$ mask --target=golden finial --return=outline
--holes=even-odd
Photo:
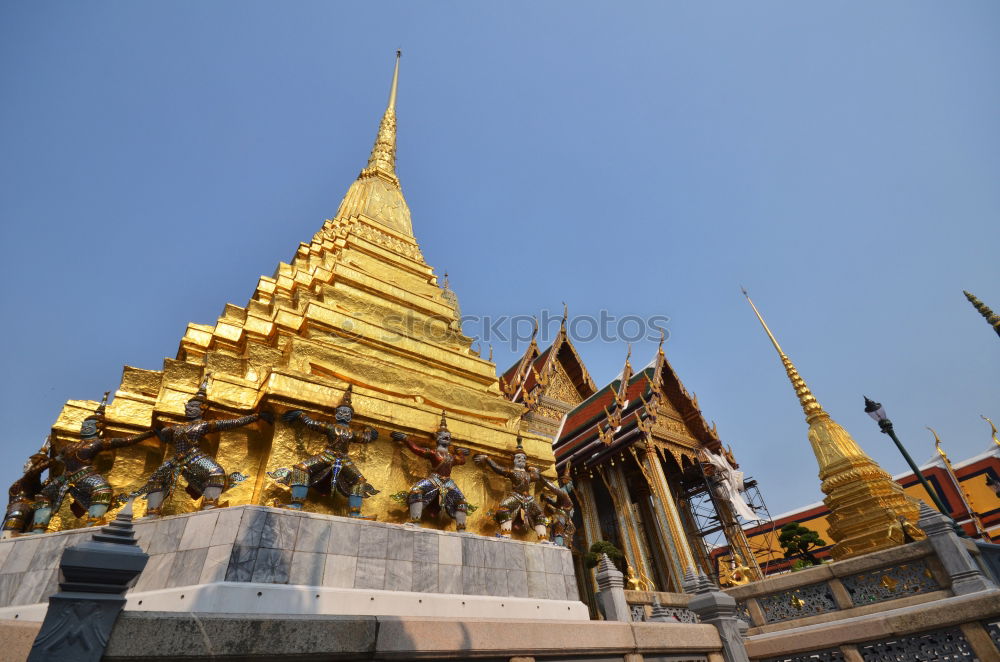
[[[987,321],[994,329],[997,334],[1000,335],[1000,315],[995,314],[989,307],[984,304],[975,296],[969,292],[963,290],[964,295],[976,309]]]
[[[959,491],[959,495],[965,509],[968,513],[978,535],[988,542],[991,540],[979,516],[973,509],[971,496],[956,474],[949,458],[941,446],[941,440],[937,433],[933,428],[926,426],[929,431],[931,431],[935,439],[935,448],[942,460],[945,468],[950,477],[955,488]]]
[[[394,70],[387,107],[381,121],[378,133],[367,166],[361,174],[368,174],[380,173],[398,186],[398,179],[395,173],[396,141],[396,124],[395,109],[397,94],[399,66],[401,51],[397,50]]]
[[[489,343],[489,356],[488,360],[493,363],[494,358],[494,354],[493,345]]]
[[[826,413],[813,395],[805,382],[799,374],[795,366],[784,352],[759,311],[756,307],[745,288],[741,288],[742,292],[751,306],[777,352],[802,406],[807,422],[811,422],[820,417],[827,417]]]
[[[561,331],[565,331],[566,326],[568,318],[568,306],[566,302],[562,302],[564,308],[563,315],[561,321]]]
[[[533,316],[533,328],[531,336],[531,342],[535,342],[539,329],[539,324],[537,316]]]
[[[989,423],[991,427],[992,431],[992,439],[997,446],[1000,446],[1000,438],[998,438],[998,432],[997,428],[991,419],[983,415],[980,416]]]
[[[393,76],[391,85],[390,94],[388,99],[387,108],[395,109],[398,82],[399,66],[401,55],[401,50],[397,49]]]
[[[941,440],[938,434],[934,429],[929,426],[924,426],[930,431],[931,431],[935,439],[935,448],[938,453],[947,463],[948,459],[945,453],[941,447]]]
[[[658,351],[657,349],[658,354],[663,354],[663,345],[665,341],[665,330],[661,328],[661,336],[658,345]]]

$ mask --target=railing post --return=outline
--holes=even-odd
[[[925,533],[938,559],[951,579],[952,585],[951,590],[956,596],[997,588],[994,584],[986,577],[971,556],[963,540],[955,534],[953,520],[932,509],[927,504],[920,502],[920,515],[917,524]]]
[[[603,553],[597,569],[596,578],[599,590],[596,595],[598,606],[605,620],[613,621],[632,622],[631,613],[625,597],[623,575],[614,565],[607,554]]]
[[[693,594],[687,608],[699,616],[700,622],[713,625],[717,628],[723,647],[723,656],[726,662],[749,662],[743,636],[749,626],[737,616],[736,600],[716,587],[706,576],[692,568],[686,574],[684,583],[686,592]]]
[[[71,660],[75,662],[98,662],[102,658],[113,627],[126,602],[124,594],[145,567],[149,557],[137,546],[134,535],[130,503],[110,525],[104,527],[88,541],[65,549],[60,560],[60,568],[66,580],[60,584],[60,591],[49,598],[49,606],[28,658],[28,662],[53,662]]]

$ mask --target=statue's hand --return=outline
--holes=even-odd
[[[481,464],[485,463],[487,459],[487,455],[483,454],[478,454],[474,456],[473,457],[473,461],[477,464]]]
[[[390,435],[391,439],[392,439],[398,443],[403,443],[407,439],[407,435],[405,433],[397,431],[393,431]]]
[[[261,411],[258,415],[261,420],[263,420],[269,424],[274,425],[274,413],[270,411]]]
[[[470,449],[464,448],[459,448],[458,451],[462,456],[468,457],[471,453]]]
[[[301,410],[296,409],[294,410],[290,410],[282,414],[281,418],[284,422],[289,423],[293,422],[303,416],[304,412]]]
[[[366,427],[366,432],[369,442],[377,440],[379,435],[377,430],[370,427]]]

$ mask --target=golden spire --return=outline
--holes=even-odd
[[[862,450],[846,430],[832,419],[815,398],[793,364],[784,352],[745,289],[744,294],[778,354],[797,395],[809,427],[808,438],[818,464],[822,491],[827,495],[824,502],[831,511],[829,533],[835,542],[830,554],[837,560],[894,546],[905,542],[898,518],[903,517],[913,525],[919,516],[918,507],[906,497],[901,487]]]
[[[396,116],[395,109],[398,83],[399,63],[402,51],[397,50],[394,71],[387,106],[381,121],[376,140],[369,158],[367,167],[361,174],[380,174],[386,177],[398,185],[398,179],[395,172],[396,150]]]
[[[968,513],[978,535],[988,542],[992,541],[977,513],[973,510],[971,496],[959,479],[947,455],[941,446],[941,440],[935,429],[928,426],[925,427],[932,432],[935,440],[935,448],[942,460],[949,476],[962,501],[967,513]]]
[[[784,352],[745,289],[740,288],[750,304],[777,352],[802,406],[807,422],[811,423],[820,417],[829,417],[813,395],[805,382],[799,374],[796,368]]]
[[[399,65],[401,51],[397,51],[394,71],[387,105],[367,164],[346,194],[334,219],[342,221],[363,217],[404,235],[404,242],[413,240],[410,212],[402,193],[399,179],[396,173],[396,105]]]
[[[991,425],[991,429],[992,439],[997,446],[1000,446],[1000,438],[998,438],[998,432],[997,428],[991,419],[983,415],[980,416]]]
[[[1000,316],[996,315],[989,307],[984,304],[975,296],[969,292],[963,290],[965,296],[994,329],[999,336],[1000,334]]]

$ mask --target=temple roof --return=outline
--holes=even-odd
[[[686,433],[680,436],[669,430],[658,430],[655,436],[662,441],[690,447],[719,447],[721,443],[713,425],[709,425],[702,415],[695,396],[687,391],[666,357],[661,345],[653,361],[638,373],[632,374],[628,360],[622,374],[617,377],[571,411],[567,416],[560,435],[553,445],[558,465],[563,466],[569,459],[577,467],[601,461],[619,449],[646,438],[652,424],[660,417],[669,418]]]
[[[556,362],[561,367],[576,390],[579,398],[586,399],[596,391],[596,387],[566,331],[566,318],[565,313],[560,330],[551,346],[541,351],[536,340],[537,326],[530,342],[522,357],[507,369],[501,377],[501,388],[513,402],[525,402],[525,393],[532,393],[542,380],[542,394],[548,391],[549,377],[556,369]],[[562,400],[566,398],[556,398]]]

